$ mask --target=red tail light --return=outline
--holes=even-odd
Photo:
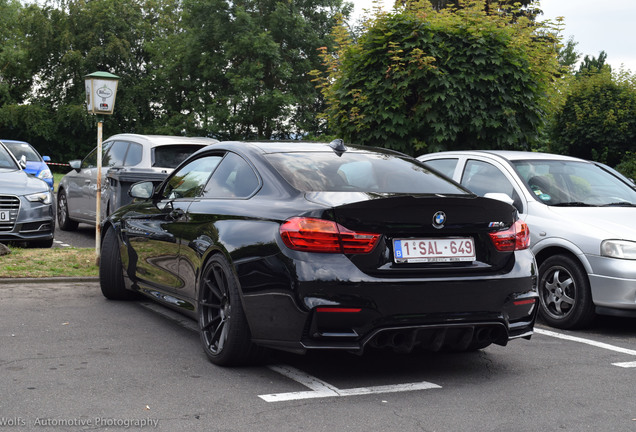
[[[350,230],[332,221],[313,218],[303,218],[297,217],[285,221],[280,228],[281,237],[286,246],[294,250],[312,252],[358,254],[368,253],[374,248],[380,238],[380,234],[356,232]]]
[[[507,230],[488,233],[490,236],[497,250],[502,251],[507,251],[522,250],[529,247],[530,237],[529,229],[526,223],[518,220]]]

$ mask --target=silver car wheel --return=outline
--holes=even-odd
[[[577,260],[567,255],[555,255],[545,260],[541,265],[539,270],[540,278],[539,287],[541,315],[549,325],[560,328],[577,328],[584,327],[594,318],[595,314],[589,283],[586,272]]]

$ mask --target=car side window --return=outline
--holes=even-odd
[[[105,154],[102,162],[102,166],[109,167],[121,167],[124,165],[124,161],[128,147],[129,143],[122,141],[114,141],[108,150]]]
[[[140,144],[131,142],[129,146],[125,161],[124,162],[124,166],[135,166],[141,163],[142,157],[143,146]]]
[[[479,196],[483,196],[488,193],[504,193],[514,201],[513,204],[519,212],[523,212],[523,206],[519,195],[512,184],[500,169],[490,163],[477,160],[468,160],[464,169],[461,181],[461,184]]]
[[[252,195],[258,188],[260,184],[257,176],[249,164],[241,157],[234,153],[228,153],[214,173],[205,189],[204,197],[209,198],[246,198]]]
[[[458,158],[447,158],[445,159],[436,159],[423,161],[424,164],[433,169],[441,173],[450,178],[453,178],[453,175],[458,162]]]
[[[188,198],[193,198],[201,195],[210,177],[222,159],[222,155],[212,155],[199,158],[191,161],[173,173],[167,183],[162,194],[163,198],[167,199]]]
[[[4,148],[0,146],[0,168],[10,168],[15,169],[16,165],[11,156]]]
[[[84,158],[81,165],[81,169],[85,169],[94,168],[97,166],[97,148],[95,148]],[[113,142],[108,142],[103,144],[102,151],[102,166],[106,165],[104,161],[104,156],[109,149]]]

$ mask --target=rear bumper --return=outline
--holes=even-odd
[[[536,264],[530,251],[520,251],[517,255],[513,268],[504,274],[464,277],[392,279],[371,277],[361,272],[343,256],[321,257],[319,266],[311,261],[293,261],[293,272],[279,272],[280,277],[265,282],[261,277],[256,285],[253,275],[270,273],[273,267],[290,268],[271,256],[267,264],[254,262],[237,266],[243,292],[243,303],[254,341],[258,344],[300,352],[315,349],[338,349],[361,352],[367,346],[392,348],[405,351],[416,348],[437,349],[484,341],[505,345],[510,339],[531,337],[537,312]],[[257,271],[254,266],[267,265],[268,271]]]

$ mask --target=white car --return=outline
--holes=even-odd
[[[180,163],[196,150],[219,141],[212,138],[129,134],[117,134],[105,140],[102,145],[101,211],[100,221],[117,209],[131,201],[127,193],[129,186],[138,181],[147,180],[159,183]],[[57,213],[60,230],[75,230],[80,222],[91,224],[96,224],[97,160],[97,147],[82,160],[69,160],[72,170],[63,177],[58,185],[57,200]]]
[[[596,314],[636,317],[636,205],[636,187],[632,181],[601,164],[571,157],[543,153],[504,151],[456,151],[422,155],[417,158],[428,166],[455,180],[476,194],[509,200],[517,209],[521,218],[529,227],[531,235],[531,248],[535,255],[539,266],[540,313],[550,325],[561,328],[577,328],[589,325]]]

